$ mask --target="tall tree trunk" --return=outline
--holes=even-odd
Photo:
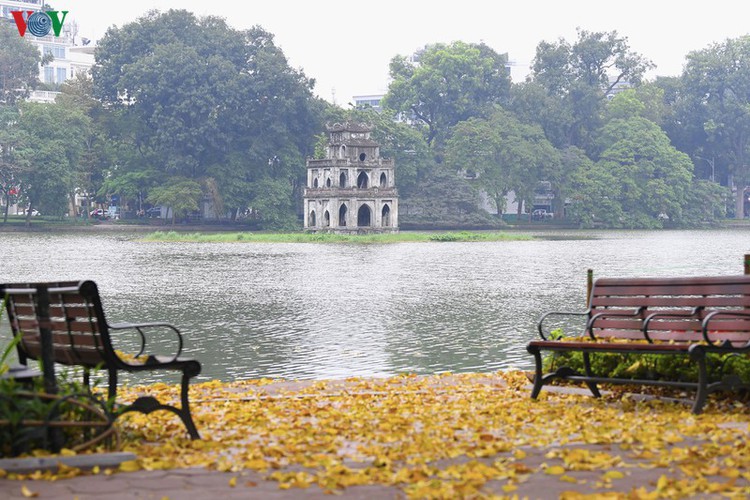
[[[75,193],[70,191],[69,196],[69,210],[70,216],[74,218],[78,216],[78,213],[75,201]]]
[[[561,191],[558,189],[554,189],[553,192],[554,197],[552,201],[552,205],[554,214],[554,219],[559,220],[563,219],[564,215],[564,200]]]
[[[4,213],[3,224],[7,224],[8,215],[9,211],[10,197],[9,193],[5,193],[5,206]]]
[[[505,201],[504,196],[499,195],[495,194],[494,200],[496,205],[497,212],[497,216],[498,218],[502,218],[505,206]]]
[[[737,188],[736,196],[735,200],[736,204],[735,212],[735,219],[743,219],[745,215],[744,212],[745,194],[744,194],[746,185],[745,187],[744,182],[742,185],[738,185]]]

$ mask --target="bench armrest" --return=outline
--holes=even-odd
[[[636,317],[641,316],[646,307],[640,307],[631,313],[625,310],[605,310],[591,316],[586,325],[586,331],[592,339],[597,339],[593,332],[595,322],[601,319],[612,317],[622,317],[626,318],[631,317]]]
[[[178,349],[170,361],[175,361],[181,354],[183,347],[183,340],[181,332],[172,324],[164,322],[148,322],[146,323],[119,323],[108,325],[111,330],[135,329],[139,334],[141,341],[141,346],[139,351],[135,356],[136,358],[142,355],[145,350],[146,338],[143,329],[148,328],[167,328],[173,331],[176,335],[178,343]]]
[[[644,336],[649,343],[653,343],[648,334],[649,325],[652,320],[664,318],[677,318],[692,319],[698,317],[701,312],[704,308],[702,305],[694,308],[689,312],[672,312],[668,313],[662,312],[654,312],[645,318],[642,329]]]
[[[590,311],[589,310],[581,312],[573,312],[555,311],[549,312],[543,315],[538,322],[537,329],[542,340],[548,340],[547,336],[545,336],[543,329],[543,324],[545,320],[549,317],[554,316],[588,316]]]
[[[715,346],[717,343],[709,338],[709,334],[710,324],[716,315],[724,317],[728,316],[732,317],[745,318],[750,319],[750,311],[746,312],[740,311],[727,311],[715,310],[704,317],[702,324],[702,334],[705,341],[710,345]],[[728,343],[731,347],[731,342],[727,340],[723,343],[722,347]],[[750,346],[750,340],[745,345],[745,347]]]

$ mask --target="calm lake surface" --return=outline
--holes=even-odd
[[[750,229],[695,231],[602,231],[536,232],[534,241],[463,243],[402,243],[377,245],[292,243],[157,243],[140,241],[140,234],[117,232],[62,234],[0,233],[0,282],[75,279],[92,279],[98,283],[109,322],[166,320],[178,326],[186,336],[185,355],[199,359],[204,366],[200,379],[230,380],[266,377],[313,379],[392,375],[398,373],[470,372],[532,367],[532,358],[525,351],[525,343],[536,336],[536,320],[548,310],[583,310],[587,269],[592,268],[597,276],[731,275],[743,272],[743,255],[750,252]],[[129,335],[123,333],[122,348],[127,351],[136,345]],[[0,346],[10,338],[3,318]],[[167,350],[168,341],[156,345]]]

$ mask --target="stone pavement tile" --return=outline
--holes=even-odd
[[[115,494],[120,492],[127,491],[130,483],[124,475],[120,474],[116,474],[109,476],[101,475],[95,475],[85,476],[86,480],[61,480],[53,482],[66,486],[72,492],[76,494]],[[36,481],[34,485],[42,484],[44,481]],[[84,479],[82,477],[74,479]]]
[[[57,481],[20,481],[0,480],[0,500],[20,500],[25,499],[21,488],[25,486],[40,499],[59,500],[118,500],[160,500],[166,497],[172,500],[218,499],[223,500],[247,499],[252,500],[289,500],[299,498],[314,500],[330,500],[332,495],[315,486],[305,489],[281,490],[276,481],[265,481],[256,473],[234,473],[187,469],[181,469],[165,475],[160,472],[119,473],[107,478],[117,477],[120,490],[112,491],[110,487],[102,488],[106,482],[99,476],[83,476]],[[358,500],[403,498],[401,491],[395,487],[377,486],[360,486],[347,489],[332,496],[348,500]],[[237,477],[236,486],[230,486],[230,480]],[[161,482],[161,487],[154,486]]]

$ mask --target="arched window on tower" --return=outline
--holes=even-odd
[[[380,188],[383,189],[387,187],[387,177],[385,173],[384,172],[380,174],[380,179],[379,184],[380,182]]]
[[[316,215],[314,210],[312,210],[309,215],[308,223],[308,227],[315,227],[316,225]]]
[[[331,181],[330,177],[326,179],[326,187],[330,188],[331,186]]]
[[[367,189],[368,187],[368,177],[365,171],[363,171],[358,175],[357,182],[357,187],[360,189]]]
[[[314,188],[318,188],[318,178],[316,178],[318,177],[314,178],[313,182],[313,186]]]
[[[326,227],[330,227],[330,214],[328,210],[327,209],[324,213],[324,226]]]
[[[371,208],[366,204],[364,204],[358,209],[357,222],[358,227],[367,227],[371,226]]]
[[[347,176],[346,171],[342,171],[340,175],[339,182],[339,188],[343,188],[347,187]]]
[[[381,216],[382,226],[385,227],[390,227],[391,225],[391,214],[390,207],[386,204],[382,207]]]
[[[346,226],[346,222],[347,208],[345,204],[342,204],[339,210],[339,226],[344,227]]]

